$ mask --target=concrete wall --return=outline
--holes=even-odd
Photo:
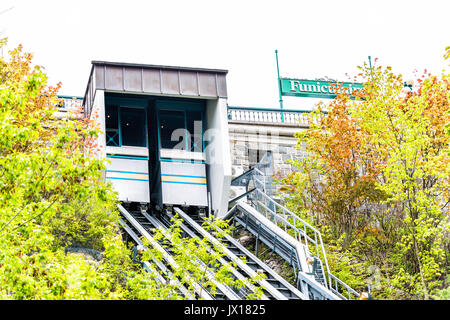
[[[227,129],[227,110],[226,99],[220,98],[216,100],[208,100],[206,110],[207,126],[204,139],[208,142],[205,149],[207,168],[208,186],[211,196],[211,207],[217,217],[222,217],[227,213],[231,179],[232,172],[231,167],[229,140],[229,133]]]
[[[295,168],[286,162],[292,159],[303,159],[305,156],[304,147],[300,148],[296,148],[298,139],[294,137],[294,133],[308,128],[304,125],[280,124],[282,123],[272,124],[255,123],[250,121],[230,121],[228,122],[229,130],[231,158],[234,175],[238,175],[240,171],[246,171],[254,165],[263,155],[265,151],[272,150],[274,172],[282,174],[284,176],[290,173]]]
[[[106,151],[105,130],[106,132],[105,125],[105,95],[103,90],[97,90],[96,89],[92,107],[92,111],[90,115],[91,119],[95,119],[96,122],[98,120],[100,133],[97,139],[97,144],[100,151],[98,153],[98,159],[102,159],[106,157]],[[99,117],[96,120],[95,117],[97,116]]]

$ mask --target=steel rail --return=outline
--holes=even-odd
[[[256,288],[250,283],[246,282],[246,277],[242,275],[239,271],[234,268],[230,266],[228,267],[230,271],[236,278],[244,283],[251,291],[256,292]],[[200,239],[190,228],[183,223],[181,223],[180,226],[184,232],[185,231],[191,238],[196,238]],[[221,258],[220,257],[219,261],[222,265],[226,265],[228,263],[225,259]],[[269,300],[269,299],[264,293],[262,296],[262,300]],[[171,214],[168,214],[169,217],[173,219],[177,219]],[[190,226],[195,229],[195,226]]]
[[[178,269],[180,267],[173,258],[140,224],[140,223],[135,220],[128,211],[119,204],[117,206],[122,214],[133,226],[135,228],[139,231],[162,256],[174,269]],[[187,279],[192,281],[192,284],[195,292],[202,298],[206,300],[215,300],[212,296],[197,283],[191,279],[187,275]]]
[[[292,292],[296,296],[303,300],[307,300],[308,298],[296,288],[287,281],[277,273],[265,263],[263,262],[257,257],[243,246],[235,239],[231,236],[226,234],[225,233],[224,238],[237,247],[247,256],[253,261],[258,262],[258,266],[260,267]],[[223,231],[219,227],[215,226],[218,231]]]
[[[162,274],[151,267],[147,261],[142,262],[144,269],[147,269],[153,272],[160,281],[165,285],[169,282],[173,282],[183,295],[190,300],[195,300],[195,298],[183,284],[174,277],[172,272],[170,272],[168,268],[160,261],[153,258],[152,260],[155,265],[161,270]],[[141,246],[142,250],[150,251],[143,243],[140,239],[138,235],[126,224],[126,222],[119,218],[119,223],[124,229],[132,238],[136,242],[137,246]],[[163,277],[166,276],[167,280]]]
[[[221,244],[218,240],[211,235],[202,228],[194,221],[180,209],[175,207],[174,209],[184,220],[188,221],[190,225],[195,226],[196,230],[199,232],[211,242],[215,245],[222,247],[224,252],[226,253],[228,257],[248,274],[252,277],[257,277],[257,273],[247,265],[227,248]],[[269,283],[266,280],[262,279],[261,280],[257,280],[258,284],[274,297],[279,300],[287,300],[287,298]]]
[[[219,282],[214,279],[214,275],[205,263],[200,260],[201,259],[196,258],[195,261],[198,266],[206,270],[206,275],[208,278],[208,280],[215,284],[226,297],[231,300],[240,300],[241,298],[235,293],[226,285]],[[147,213],[143,212],[144,217],[156,227],[162,231],[163,236],[167,238],[172,243],[172,236],[167,233],[167,228],[159,221],[153,217],[152,217]]]

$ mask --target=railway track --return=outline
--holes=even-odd
[[[214,278],[214,268],[207,268],[200,260],[195,261],[198,265],[208,271],[208,280],[213,282],[217,288],[215,293],[197,283],[192,286],[194,290],[190,290],[177,279],[173,279],[174,270],[178,267],[170,247],[164,246],[162,239],[155,240],[155,235],[158,229],[164,233],[167,241],[171,242],[170,235],[163,232],[168,229],[176,218],[171,214],[154,214],[143,211],[127,211],[124,207],[118,206],[122,215],[121,223],[122,227],[136,245],[145,250],[141,237],[147,238],[154,249],[162,255],[163,260],[155,264],[159,270],[155,270],[147,263],[142,266],[156,273],[163,284],[169,281],[176,281],[179,292],[188,299],[195,299],[236,300],[245,299],[259,291],[247,278],[257,279],[257,284],[262,290],[261,299],[270,300],[307,299],[302,293],[275,272],[230,236],[226,235],[220,243],[210,232],[201,227],[202,218],[198,216],[190,216],[177,207],[173,209],[180,220],[180,226],[184,236],[201,239],[206,238],[214,245],[220,247],[224,255],[220,258],[216,267],[227,265],[233,280],[240,280],[244,285],[237,288],[217,282]]]

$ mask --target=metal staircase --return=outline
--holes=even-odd
[[[250,171],[234,179],[232,185],[246,187],[246,192],[230,201],[231,208],[224,219],[230,219],[250,232],[290,264],[294,269],[296,276],[297,288],[311,299],[351,299],[359,298],[360,294],[335,276],[330,271],[321,235],[318,230],[273,199],[271,178],[266,172],[271,172],[266,168],[271,164],[269,151],[261,162]],[[241,178],[245,178],[244,183]]]

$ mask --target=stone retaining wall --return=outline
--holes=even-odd
[[[231,158],[233,170],[233,177],[248,170],[258,162],[267,150],[272,150],[274,173],[278,172],[284,176],[291,172],[294,168],[286,161],[294,159],[302,159],[305,155],[304,148],[296,148],[298,139],[294,137],[294,133],[308,128],[303,125],[281,124],[267,124],[244,121],[229,121],[229,130]]]

